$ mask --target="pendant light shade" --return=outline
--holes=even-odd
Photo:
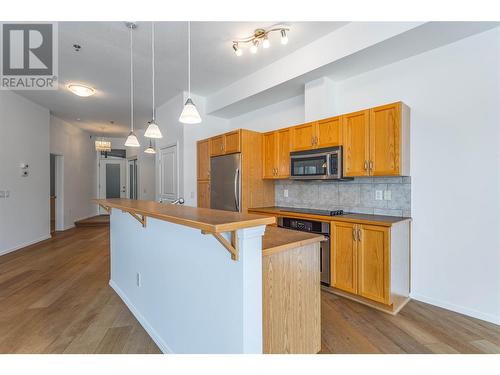
[[[128,136],[126,140],[125,145],[127,147],[140,147],[140,144],[134,132],[132,131],[131,131]]]
[[[133,31],[137,26],[133,23],[126,23],[126,25],[130,30],[130,86],[131,84],[130,93],[131,106],[130,111],[130,119],[131,127],[130,132],[126,140],[125,145],[127,147],[140,147],[140,144],[134,132],[134,87],[133,64],[133,37],[132,35]]]
[[[154,55],[155,49],[154,47],[155,45],[154,22],[152,22],[152,31],[151,29],[152,37],[152,46],[151,44],[152,50],[152,99],[153,117],[148,126],[144,134],[145,137],[150,138],[154,138],[158,139],[163,137],[160,129],[156,122],[155,98],[155,53]],[[145,150],[148,150],[152,147],[150,147]],[[144,151],[150,153],[150,152]]]
[[[191,81],[190,68],[191,64],[190,41],[190,23],[188,20],[188,97],[185,104],[179,119],[180,123],[191,124],[196,124],[202,122],[201,117],[198,111],[191,98]]]
[[[154,138],[159,139],[157,138],[162,138],[163,136],[159,128],[154,119],[149,123],[149,124],[144,134],[145,137],[150,138]]]
[[[148,154],[156,154],[156,152],[154,148],[153,147],[151,140],[150,141],[148,148],[147,148],[143,151]]]
[[[182,112],[180,116],[179,120],[181,123],[190,124],[194,124],[201,123],[201,118],[198,111],[191,98],[188,98],[185,104]]]

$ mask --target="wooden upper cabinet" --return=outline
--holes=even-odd
[[[223,155],[224,153],[224,135],[220,135],[215,137],[210,138],[210,155],[213,156]]]
[[[277,132],[271,132],[263,134],[263,178],[270,179],[276,178],[277,151]]]
[[[216,156],[234,153],[241,152],[241,131],[239,130],[230,132],[210,138],[210,156]]]
[[[210,179],[210,144],[208,139],[197,142],[197,180],[206,180]]]
[[[359,176],[369,176],[369,141],[370,119],[370,110],[364,110],[348,114],[342,116],[343,150],[344,169],[343,174],[348,177]]]
[[[401,103],[399,102],[370,109],[370,169],[371,175],[378,176],[400,175],[401,171],[400,165],[401,145]]]
[[[328,119],[322,120],[317,123],[317,134],[316,143],[315,147],[320,148],[326,147],[330,147],[342,145],[342,116],[337,116]]]
[[[277,151],[277,178],[288,178],[290,175],[290,129],[283,129],[276,132],[278,150]]]
[[[389,228],[380,226],[370,225],[359,225],[359,232],[360,234],[358,256],[359,260],[359,279],[358,294],[368,299],[386,304],[390,303],[389,280],[389,274],[390,270],[389,259]]]
[[[273,179],[288,178],[290,173],[290,131],[288,128],[263,134],[263,178],[268,179]]]
[[[291,133],[291,151],[297,151],[308,150],[314,148],[315,142],[316,132],[316,128],[317,122],[313,122],[299,125],[289,128]]]
[[[332,241],[331,246],[331,273],[332,277],[331,284],[336,288],[352,293],[356,294],[358,289],[358,269],[357,250],[358,244],[355,231],[357,227],[357,224],[338,222],[331,222]]]
[[[224,153],[227,154],[236,153],[241,151],[241,147],[240,142],[241,139],[239,130],[233,132],[227,133],[224,136],[225,140],[225,144]]]
[[[210,208],[210,182],[211,181],[208,180],[204,181],[198,181],[197,184],[197,206],[200,208]]]

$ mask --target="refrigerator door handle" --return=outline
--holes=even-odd
[[[239,212],[240,211],[239,196],[239,188],[238,184],[239,178],[239,168],[237,168],[235,172],[234,179],[234,194],[236,206],[236,210]]]

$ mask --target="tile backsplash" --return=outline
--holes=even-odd
[[[275,186],[276,206],[300,207],[331,210],[340,209],[351,212],[398,216],[411,216],[411,177],[363,177],[348,181],[308,181],[286,180],[277,180]],[[376,199],[377,191],[381,192],[381,200]],[[287,190],[288,197],[284,197]]]

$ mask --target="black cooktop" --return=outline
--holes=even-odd
[[[348,212],[344,212],[343,210],[329,210],[309,209],[305,208],[285,207],[279,207],[280,212],[281,211],[285,211],[289,212],[298,213],[312,214],[326,216],[338,216],[346,214],[348,214]]]

